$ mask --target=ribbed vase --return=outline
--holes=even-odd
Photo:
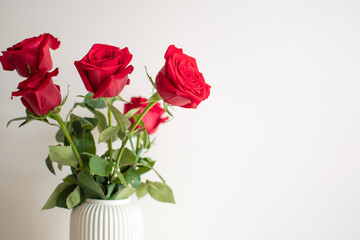
[[[102,200],[86,199],[84,203],[72,210],[70,222],[70,240],[143,240],[143,231],[142,212],[139,206],[129,199],[117,200]]]

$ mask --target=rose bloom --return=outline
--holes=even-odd
[[[160,103],[156,103],[145,115],[142,120],[144,123],[145,128],[149,135],[150,134],[155,133],[159,125],[169,119],[167,118],[169,117],[161,118],[164,113],[164,109],[162,108],[161,107]],[[140,108],[137,112],[136,114],[141,114],[148,104],[147,101],[148,99],[140,97],[131,97],[131,102],[124,105],[124,113],[126,113],[132,109]],[[129,120],[133,123],[132,124],[135,122],[133,117]],[[140,124],[139,126],[138,124],[137,128],[141,128]]]
[[[52,72],[44,72],[37,74],[32,75],[27,79],[19,84],[18,87],[19,90],[17,92],[13,92],[12,95],[16,97],[21,96],[21,100],[23,104],[28,110],[34,114],[39,116],[44,115],[58,106],[61,102],[61,98],[60,87],[53,83],[52,77],[58,75],[58,69],[56,69]]]
[[[11,71],[16,69],[19,75],[23,77],[27,77],[38,72],[45,72],[51,70],[53,66],[51,57],[50,52],[50,48],[54,50],[58,48],[61,42],[54,37],[50,34],[46,33],[36,37],[26,39],[7,49],[7,51],[2,51],[3,55],[4,56],[0,56],[0,61],[2,65],[4,70],[8,70]]]
[[[130,82],[128,76],[133,70],[133,66],[127,66],[130,62],[132,58],[132,53],[131,55],[127,48],[121,49],[117,47],[101,44],[94,44],[86,56],[79,61],[75,61],[75,65],[82,79],[85,86],[88,91],[94,93],[93,98],[104,97],[116,97],[124,88]]]
[[[158,74],[155,82],[158,93],[162,97],[164,101],[172,105],[187,108],[197,108],[200,102],[208,98],[210,91],[210,86],[206,84],[203,75],[199,71],[195,59],[183,53],[182,49],[177,49],[174,45],[170,45],[165,54],[165,64]]]

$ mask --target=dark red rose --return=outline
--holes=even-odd
[[[75,61],[75,65],[83,81],[85,86],[88,91],[94,93],[93,98],[104,97],[116,97],[124,88],[130,82],[128,76],[133,70],[133,66],[127,66],[130,62],[132,58],[132,53],[131,55],[127,48],[121,49],[117,47],[101,44],[94,44],[86,56],[79,61]]]
[[[4,70],[10,70],[8,71],[16,70],[20,76],[26,77],[30,76],[30,70],[32,75],[38,72],[45,72],[51,70],[53,66],[49,48],[54,50],[58,48],[60,44],[60,42],[50,34],[46,33],[36,37],[26,39],[7,49],[7,51],[2,51],[3,55],[4,56],[0,56],[0,61],[2,65]]]
[[[21,100],[23,104],[28,110],[34,114],[39,116],[44,115],[58,106],[61,102],[61,98],[60,87],[53,83],[52,77],[58,75],[58,68],[51,72],[41,72],[38,74],[31,75],[29,78],[21,82],[18,86],[18,91],[12,93],[12,96],[22,96]]]
[[[145,115],[142,120],[144,123],[146,131],[150,134],[154,133],[157,129],[159,125],[169,119],[167,118],[169,117],[161,118],[164,113],[164,109],[162,109],[159,103],[156,103]],[[141,114],[148,104],[147,101],[148,99],[140,97],[132,97],[131,99],[131,103],[128,103],[124,105],[124,113],[126,113],[132,109],[140,108],[136,114]],[[129,120],[133,123],[134,123],[134,119],[132,118]],[[142,127],[139,124],[138,128]]]
[[[175,106],[179,106],[185,108],[197,108],[200,102],[208,98],[210,91],[210,86],[206,84],[203,75],[199,71],[195,59],[183,53],[182,49],[177,49],[174,45],[170,45],[165,54],[165,59],[166,61],[164,66],[157,75],[155,84],[158,92],[165,102]]]

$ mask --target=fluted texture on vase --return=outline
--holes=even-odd
[[[143,232],[142,213],[140,207],[129,199],[119,200],[102,200],[86,199],[83,204],[73,209],[71,213],[70,226],[70,240],[143,240]]]

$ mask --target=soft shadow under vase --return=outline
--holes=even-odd
[[[142,212],[139,206],[129,199],[117,200],[110,200],[86,199],[84,203],[72,210],[70,222],[70,240],[143,240],[143,229]]]

